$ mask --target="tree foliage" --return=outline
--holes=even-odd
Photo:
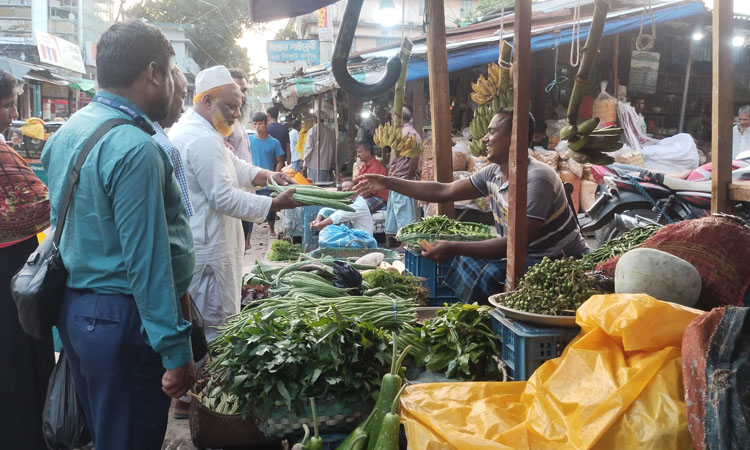
[[[201,68],[219,64],[229,67],[238,67],[248,71],[250,65],[246,51],[235,42],[249,28],[261,28],[263,24],[252,24],[249,19],[248,4],[246,0],[144,0],[128,9],[129,16],[155,22],[175,23],[193,26],[185,30],[199,49],[194,58]]]
[[[298,35],[292,26],[287,25],[285,28],[281,29],[275,34],[274,39],[277,40],[294,40],[298,39]]]

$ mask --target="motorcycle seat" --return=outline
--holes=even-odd
[[[705,192],[711,192],[712,184],[711,180],[703,181],[690,181],[672,177],[665,175],[662,184],[674,191],[682,191]]]

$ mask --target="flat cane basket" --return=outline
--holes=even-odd
[[[374,406],[374,402],[363,401],[359,398],[338,398],[331,397],[323,399],[316,399],[316,407],[320,434],[335,433],[349,433],[368,416]],[[289,411],[285,405],[279,405],[268,411],[254,410],[253,415],[258,429],[268,438],[281,438],[303,432],[303,423],[307,424],[309,428],[313,430],[313,421],[311,409],[308,405],[302,414],[297,414],[293,411]]]
[[[192,400],[190,405],[189,422],[191,437],[194,445],[199,448],[204,447],[218,448],[227,447],[238,447],[260,445],[267,445],[269,441],[258,428],[255,424],[254,418],[250,415],[243,419],[241,415],[228,415],[215,412],[203,405],[196,394],[204,386],[205,382],[199,382],[196,386],[196,393],[190,392]]]

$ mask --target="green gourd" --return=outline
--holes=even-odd
[[[365,448],[367,443],[366,440],[368,436],[366,429],[375,414],[375,408],[367,418],[367,419],[358,425],[336,449],[337,450],[361,450]],[[364,439],[360,439],[360,437],[364,437]]]
[[[393,342],[393,353],[391,369],[390,373],[384,375],[382,380],[379,394],[376,402],[374,415],[366,429],[368,437],[369,435],[367,450],[373,450],[375,447],[375,439],[372,438],[377,436],[381,427],[384,418],[402,386],[402,378],[398,375],[399,369],[407,353],[411,350],[412,346],[410,345],[398,356],[396,333],[394,332],[392,336]]]
[[[399,450],[399,444],[400,418],[399,416],[398,411],[399,398],[406,386],[405,384],[398,392],[392,404],[390,411],[384,416],[380,431],[375,444],[374,450]]]
[[[323,450],[323,439],[320,437],[319,432],[318,424],[316,407],[315,400],[311,397],[310,402],[313,416],[314,436],[310,440],[308,446],[308,450]]]

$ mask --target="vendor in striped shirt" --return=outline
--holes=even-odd
[[[465,301],[486,302],[489,296],[504,291],[508,227],[508,164],[512,130],[513,109],[502,109],[492,118],[487,135],[482,139],[486,143],[489,162],[493,163],[467,178],[445,183],[406,180],[368,174],[356,179],[358,193],[372,192],[387,189],[427,202],[440,203],[474,199],[478,195],[489,196],[498,236],[488,241],[470,242],[436,241],[431,250],[423,252],[423,256],[438,262],[443,262],[455,257],[445,283],[454,289],[458,297]],[[562,181],[552,169],[530,157],[528,163],[527,212],[527,234],[528,238],[527,261],[528,266],[538,263],[545,256],[553,259],[568,256],[579,257],[590,251],[581,235],[574,213],[567,200]],[[529,116],[529,141],[535,128],[533,117]]]

